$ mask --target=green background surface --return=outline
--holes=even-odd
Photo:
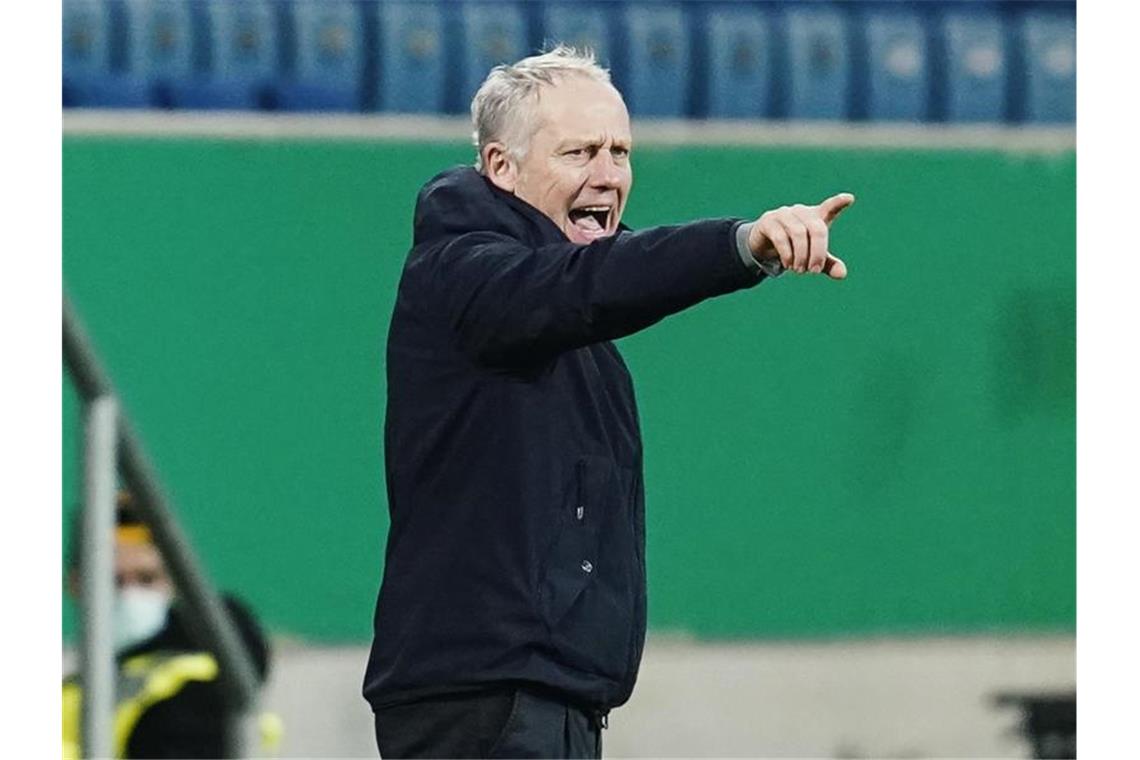
[[[791,276],[700,305],[618,343],[636,379],[645,443],[651,629],[714,637],[782,638],[1075,630],[1075,156],[973,151],[685,147],[646,147],[635,155],[636,181],[625,220],[636,228],[709,216],[754,216],[766,209],[850,190],[859,200],[833,227],[832,248],[851,268],[846,282]],[[316,641],[361,642],[368,640],[387,526],[382,461],[385,337],[419,186],[441,168],[470,159],[467,146],[367,141],[291,141],[68,137],[63,143],[63,286],[89,330],[211,579],[249,600],[272,632]],[[78,401],[64,383],[64,518],[78,499]],[[75,630],[75,610],[65,604],[64,636]]]

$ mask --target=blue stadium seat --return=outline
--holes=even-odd
[[[624,28],[627,44],[627,68],[625,74],[625,96],[631,112],[639,116],[670,117],[680,118],[686,115],[690,53],[685,18],[680,4],[667,2],[637,2],[626,6],[624,17]]]
[[[112,39],[113,10],[105,0],[64,0],[62,8],[62,78],[64,107],[143,107],[149,105],[149,87],[146,82],[123,73],[121,64],[117,65]]]
[[[172,94],[176,106],[185,108],[220,109],[251,109],[267,107],[272,104],[271,88],[278,71],[279,55],[279,39],[275,14],[269,0],[207,0],[202,7],[209,40],[209,73],[199,80],[174,88]]]
[[[965,12],[954,10],[943,15],[940,27],[945,55],[942,65],[945,75],[946,119],[953,122],[1001,122],[1005,116],[1008,73],[1005,29],[1001,17],[995,12]]]
[[[791,6],[785,12],[786,54],[786,116],[795,119],[845,119],[848,115],[852,66],[845,18],[837,9],[829,6],[811,4],[803,6]]]
[[[177,105],[175,93],[179,88],[192,84],[202,77],[197,67],[195,30],[190,3],[186,0],[127,0],[125,7],[128,54],[128,73],[148,82],[152,90],[153,105],[171,107]]]
[[[1029,122],[1058,123],[1074,122],[1076,118],[1076,79],[1075,20],[1073,16],[1047,11],[1025,11],[1019,23],[1025,63],[1024,101],[1024,119]]]
[[[495,65],[515,61],[528,55],[527,26],[523,13],[518,4],[511,2],[465,2],[462,6],[460,18],[460,32],[462,55],[462,83],[458,97],[457,109],[465,110],[488,73]]]
[[[918,121],[928,118],[930,102],[929,64],[925,30],[921,19],[917,12],[902,7],[878,12],[868,12],[863,19],[867,48],[867,74],[866,115],[873,120],[895,120]]]
[[[589,48],[593,51],[598,62],[604,67],[609,68],[612,63],[609,34],[609,9],[602,5],[583,3],[557,2],[546,2],[544,6],[542,30],[544,47],[549,47],[557,43],[563,43],[579,49]]]
[[[761,118],[771,115],[771,78],[772,30],[767,14],[760,8],[719,8],[710,10],[706,18],[706,48],[708,52],[708,117],[713,118]]]
[[[110,69],[111,62],[110,31],[110,21],[108,9],[102,0],[64,0],[62,8],[62,62],[64,79],[73,78],[95,79],[106,74]]]
[[[381,110],[395,112],[435,112],[443,110],[445,103],[445,54],[443,14],[439,4],[420,2],[389,2],[379,5],[379,17],[382,58],[380,64],[377,102]]]
[[[293,0],[286,5],[290,15],[295,43],[295,53],[290,76],[278,86],[279,107],[288,110],[356,111],[361,109],[365,54],[363,18],[358,5],[350,0]]]

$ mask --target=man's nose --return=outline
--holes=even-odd
[[[599,150],[591,164],[591,184],[596,187],[607,188],[620,188],[622,177],[621,170],[615,161],[611,152],[607,150]]]

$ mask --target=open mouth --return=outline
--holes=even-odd
[[[594,205],[571,209],[568,215],[571,224],[586,237],[592,239],[599,237],[606,232],[612,210],[612,206],[602,205]]]

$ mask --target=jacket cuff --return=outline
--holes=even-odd
[[[748,239],[754,222],[742,222],[735,229],[735,240],[737,252],[742,261],[747,268],[758,275],[762,274],[773,278],[781,275],[784,271],[784,267],[778,258],[758,262],[752,254],[748,244]]]

